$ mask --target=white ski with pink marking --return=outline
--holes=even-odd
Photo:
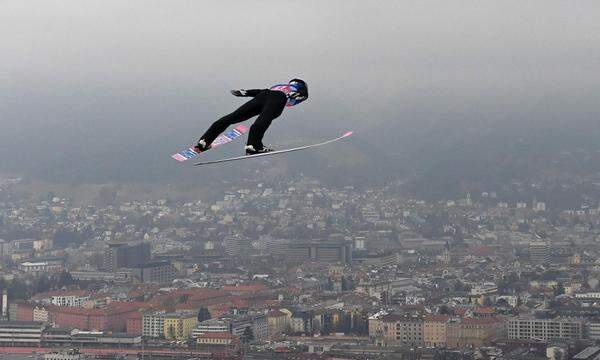
[[[354,133],[352,131],[348,131],[340,136],[336,138],[332,139],[319,143],[304,146],[293,148],[274,151],[252,155],[241,156],[228,158],[217,160],[200,162],[193,165],[197,166],[228,162],[241,160],[245,160],[252,159],[260,157],[269,156],[292,152],[311,148],[318,147],[329,144],[348,137]]]

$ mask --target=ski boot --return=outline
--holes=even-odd
[[[247,145],[245,148],[246,154],[247,156],[251,155],[255,155],[268,152],[272,152],[273,150],[272,148],[261,146]]]
[[[211,147],[209,144],[208,146],[206,142],[204,139],[200,139],[197,144],[198,145],[194,146],[194,150],[198,153],[200,153],[210,149]]]

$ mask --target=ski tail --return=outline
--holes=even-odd
[[[249,127],[243,124],[240,124],[230,130],[226,131],[220,135],[215,139],[211,145],[211,148],[217,147],[221,145],[229,142],[246,133],[249,129]],[[170,156],[175,160],[180,162],[188,160],[195,157],[200,154],[192,147],[190,147]]]

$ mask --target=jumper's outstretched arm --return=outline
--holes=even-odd
[[[240,90],[231,90],[231,94],[238,97],[254,97],[263,90],[259,89],[251,89],[247,90],[243,89],[238,89]]]

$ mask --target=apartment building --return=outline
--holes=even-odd
[[[191,337],[193,329],[197,326],[197,314],[191,311],[179,311],[174,313],[169,313],[164,315],[164,338],[170,340],[184,340]]]
[[[545,341],[556,340],[573,340],[583,338],[583,333],[584,325],[582,320],[571,319],[567,318],[545,319],[523,318],[513,318],[508,321],[508,338],[517,340],[538,339]]]
[[[424,317],[423,328],[423,339],[425,346],[430,347],[442,347],[446,346],[447,332],[449,317],[445,315],[428,315]]]

